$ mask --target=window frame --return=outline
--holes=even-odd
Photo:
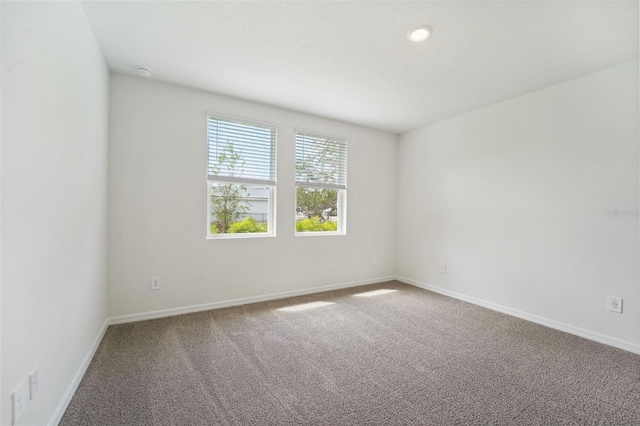
[[[306,185],[300,183],[296,180],[294,186],[294,212],[297,212],[298,203],[297,198],[297,187],[324,189],[331,189],[337,191],[338,229],[335,231],[310,231],[298,232],[295,227],[297,220],[294,213],[294,236],[308,236],[312,237],[321,236],[343,236],[347,235],[347,211],[348,149],[349,140],[347,138],[335,136],[324,132],[311,131],[306,129],[298,128],[294,128],[294,168],[297,168],[297,159],[295,159],[297,148],[297,140],[299,134],[305,134],[329,140],[339,141],[345,143],[345,156],[344,160],[345,164],[344,177],[345,183],[344,188],[336,188],[330,187],[320,184],[311,183]]]
[[[207,165],[205,174],[206,186],[206,240],[234,239],[259,238],[268,238],[276,236],[276,211],[277,183],[277,153],[279,126],[274,124],[261,121],[215,113],[216,112],[207,112],[205,116],[206,136]],[[209,150],[210,146],[209,133],[209,123],[210,119],[214,119],[236,123],[243,125],[268,128],[274,131],[272,143],[273,169],[273,183],[269,182],[259,183],[255,181],[251,182],[247,182],[240,179],[236,181],[232,178],[218,180],[210,178],[209,171]],[[211,183],[217,183],[243,185],[250,187],[264,187],[268,189],[268,202],[267,211],[268,215],[267,224],[267,232],[253,233],[235,233],[215,234],[211,233],[211,219],[212,215],[211,206]]]

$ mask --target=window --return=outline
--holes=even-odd
[[[346,183],[347,161],[347,141],[335,138],[297,131],[296,136],[296,235],[321,235],[346,234]]]
[[[271,126],[218,117],[207,116],[208,125],[207,218],[207,236],[211,238],[222,238],[246,236],[275,236],[275,223],[274,212],[276,164],[276,143],[277,129]]]

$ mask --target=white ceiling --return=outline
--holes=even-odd
[[[84,9],[110,69],[115,72],[134,75],[138,65],[153,69],[153,79],[230,95],[399,133],[638,58],[638,2],[596,1],[527,2],[523,1],[425,2],[404,1],[228,2],[93,1],[84,3]],[[408,30],[419,24],[429,24],[434,30],[432,37],[422,44],[411,43],[406,36]]]

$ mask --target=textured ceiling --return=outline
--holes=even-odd
[[[82,3],[110,69],[115,72],[134,75],[138,65],[153,69],[153,79],[230,95],[399,133],[638,58],[638,2],[594,1],[527,2],[523,1],[356,2],[328,1],[306,2],[172,2],[146,1],[111,2],[92,1]],[[430,25],[434,30],[431,38],[420,44],[410,42],[405,35],[409,29],[420,24]]]

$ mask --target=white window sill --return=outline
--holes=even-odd
[[[344,236],[347,234],[343,232],[323,231],[309,231],[307,232],[295,232],[295,236]]]
[[[225,234],[209,235],[205,238],[208,240],[216,240],[235,239],[239,239],[262,238],[268,238],[275,237],[275,234],[265,233],[239,233],[237,234]]]

